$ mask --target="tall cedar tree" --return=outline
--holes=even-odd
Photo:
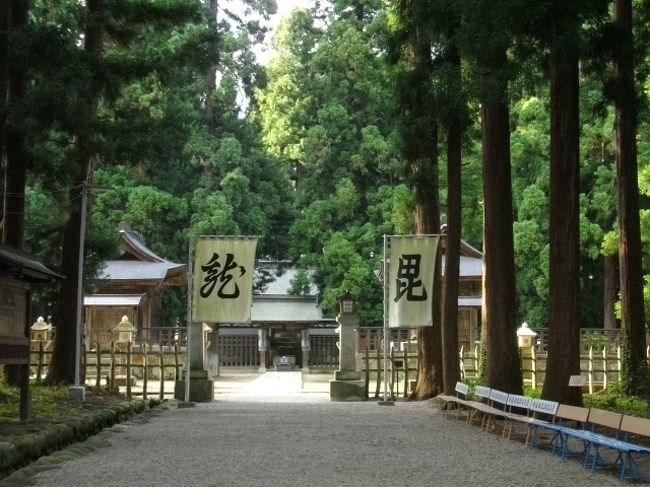
[[[445,84],[447,88],[447,99],[451,101],[449,111],[445,117],[447,141],[447,223],[445,261],[445,273],[443,295],[442,332],[443,380],[445,393],[452,394],[459,376],[458,335],[458,308],[460,249],[462,221],[461,217],[462,197],[462,180],[461,175],[463,122],[465,109],[463,100],[461,80],[461,59],[455,38],[459,25],[456,17],[448,28],[445,58],[448,68],[448,78]]]
[[[603,302],[603,328],[613,330],[618,329],[618,323],[615,311],[615,303],[617,302],[619,294],[619,268],[617,255],[603,255],[603,283],[604,293]]]
[[[643,274],[641,250],[636,132],[637,123],[636,100],[636,93],[634,81],[634,55],[632,25],[632,0],[615,0],[614,5],[617,40],[614,50],[614,61],[616,73],[615,123],[616,133],[616,155],[619,241],[618,245],[621,299],[621,325],[623,332],[623,388],[627,394],[637,394],[642,384],[642,367],[646,364],[643,289]]]
[[[394,11],[400,26],[395,33],[397,40],[394,52],[398,52],[401,64],[397,84],[403,154],[409,169],[415,205],[415,233],[420,234],[437,234],[440,228],[438,182],[437,126],[434,113],[432,87],[432,66],[431,51],[432,41],[429,23],[431,19],[431,2],[419,0],[398,0]],[[442,391],[442,355],[440,321],[440,268],[439,259],[436,265],[436,286],[433,292],[433,326],[420,328],[418,335],[418,379],[412,398],[423,399],[433,397]]]
[[[580,375],[580,318],[579,307],[580,285],[580,244],[579,198],[580,188],[579,135],[579,70],[578,66],[579,26],[579,1],[556,0],[552,2],[550,18],[551,33],[550,110],[551,127],[550,148],[549,295],[548,358],[543,390],[543,398],[571,405],[581,405],[581,392],[579,388],[569,386],[570,375]]]
[[[5,169],[4,200],[4,218],[2,230],[2,242],[22,249],[24,227],[25,197],[24,193],[27,168],[29,164],[29,159],[24,130],[24,125],[13,120],[6,124],[5,135],[6,165]],[[20,61],[16,49],[12,49],[8,70],[8,102],[14,104],[19,104],[25,96],[27,85],[27,69]],[[16,0],[11,3],[11,27],[12,37],[14,41],[25,35],[28,25],[29,0]],[[13,42],[14,46],[20,42]]]
[[[4,188],[5,152],[5,142],[6,114],[8,90],[8,53],[11,4],[9,0],[0,0],[0,188]],[[4,201],[0,201],[0,222],[4,221]]]
[[[215,109],[215,102],[214,98],[216,89],[216,77],[215,68],[211,66],[208,78],[208,85],[206,94],[205,111],[206,121],[212,135],[214,135],[216,125],[214,109]],[[218,18],[218,12],[219,4],[218,0],[209,0],[209,6],[212,18],[216,24]]]
[[[75,360],[77,315],[78,299],[78,286],[83,286],[83,279],[77,279],[79,271],[79,249],[82,241],[81,226],[82,211],[81,206],[81,193],[87,189],[92,173],[93,146],[91,128],[87,126],[74,135],[74,148],[71,163],[72,178],[73,183],[68,196],[70,208],[63,232],[62,257],[61,273],[68,277],[61,283],[57,303],[56,313],[57,335],[54,344],[51,364],[48,370],[47,383],[73,383],[75,376]],[[89,58],[98,62],[102,52],[103,29],[100,18],[104,4],[103,0],[88,0],[86,6],[87,12],[86,25],[84,31],[84,50]],[[90,90],[85,101],[83,119],[91,122],[95,120],[99,102],[99,91]]]
[[[475,79],[480,105],[484,204],[484,241],[483,294],[482,322],[486,349],[486,378],[488,386],[512,393],[519,393],[522,389],[522,376],[516,338],[516,301],[510,144],[508,81],[510,75],[507,54],[512,37],[509,31],[517,14],[512,5],[500,3],[498,7],[489,0],[476,0],[465,5],[464,16],[467,20],[464,24],[464,36],[468,42],[466,52],[474,63],[477,73]]]
[[[2,242],[18,248],[23,248],[26,172],[29,165],[29,154],[26,143],[26,135],[24,131],[24,124],[19,123],[15,120],[8,120],[4,129],[4,136],[0,140],[5,143],[2,147],[4,154],[4,187],[2,233]],[[28,81],[27,70],[23,63],[19,62],[19,57],[16,46],[20,45],[20,38],[26,36],[28,25],[29,0],[14,0],[9,7],[3,7],[10,15],[11,46],[7,51],[9,60],[6,72],[6,104],[19,105],[25,97]],[[16,386],[19,382],[20,366],[10,365],[6,367],[7,382]]]

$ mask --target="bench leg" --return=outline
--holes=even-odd
[[[536,446],[537,425],[530,425],[528,430],[526,440],[527,444],[530,437],[530,442],[529,449],[533,450]]]

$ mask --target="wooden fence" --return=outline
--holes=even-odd
[[[403,347],[402,351],[393,346],[390,351],[388,358],[388,393],[391,399],[401,396],[406,397],[410,392],[417,378],[417,353],[407,347]],[[383,395],[384,377],[384,361],[383,350],[376,348],[372,351],[368,347],[358,357],[361,362],[360,368],[365,376],[366,388],[366,396],[377,398]]]
[[[309,363],[310,367],[321,368],[337,368],[339,363],[339,350],[336,344],[339,338],[338,335],[310,335],[310,346]]]
[[[217,349],[219,356],[220,366],[253,367],[258,367],[260,364],[260,355],[258,351],[258,338],[254,335],[225,335],[217,337]]]
[[[157,394],[162,401],[166,394],[173,395],[173,390],[165,391],[165,380],[179,380],[184,363],[185,352],[176,345],[172,347],[151,347],[145,343],[136,348],[131,344],[121,344],[117,347],[114,343],[108,348],[102,348],[98,346],[94,350],[86,351],[82,358],[82,377],[85,377],[85,383],[98,387],[105,386],[115,391],[122,384],[126,389],[126,396],[130,398],[136,395],[146,399],[150,393]],[[41,380],[44,376],[51,359],[52,351],[44,349],[41,342],[38,347],[32,350],[31,355],[30,365],[37,381]],[[134,391],[132,387],[135,379],[142,379],[141,391]]]
[[[586,378],[587,386],[589,393],[609,387],[612,383],[621,380],[622,367],[621,362],[622,353],[620,346],[607,346],[597,347],[591,346],[580,354],[580,373]],[[534,388],[539,388],[543,385],[548,354],[547,352],[538,352],[533,347],[529,353],[524,353],[521,358],[522,362],[522,370],[524,386]],[[477,346],[470,350],[461,349],[460,354],[461,379],[476,378],[481,375],[481,348]],[[650,361],[650,347],[646,347],[646,357]]]
[[[582,352],[587,353],[590,348],[594,350],[601,351],[605,347],[612,349],[622,345],[622,331],[619,329],[606,329],[580,328],[580,344]],[[531,329],[537,333],[535,346],[536,352],[546,352],[548,340],[548,328]],[[646,330],[646,343],[650,345],[650,331]]]

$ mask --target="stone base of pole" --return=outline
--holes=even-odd
[[[74,401],[78,401],[81,402],[85,400],[85,386],[70,386],[69,389],[69,398]]]
[[[197,370],[190,373],[190,387],[189,402],[210,402],[214,400],[214,381],[207,379],[207,371],[203,370]],[[183,379],[175,382],[174,395],[175,399],[181,401],[185,401],[185,380]]]
[[[330,401],[366,401],[365,381],[361,379],[361,372],[355,371],[335,371],[335,380],[330,381]]]
[[[381,406],[394,406],[395,404],[396,403],[392,400],[379,400],[377,404]]]

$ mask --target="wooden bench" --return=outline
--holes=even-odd
[[[458,419],[462,409],[467,407],[467,398],[469,391],[469,385],[459,381],[455,384],[455,396],[447,395],[439,395],[435,397],[440,401],[440,410],[444,405],[446,417],[451,411],[456,410],[456,418]]]
[[[474,387],[474,395],[477,400],[473,401],[467,401],[467,405],[471,408],[469,413],[467,417],[467,422],[471,423],[477,415],[481,417],[482,422],[482,418],[481,409],[488,407],[488,402],[491,388],[478,385]]]
[[[479,401],[467,401],[467,405],[472,408],[468,416],[468,423],[470,423],[478,416],[481,418],[480,427],[486,431],[491,428],[496,430],[496,417],[503,417],[506,413],[506,405],[508,394],[502,391],[482,386],[476,386],[474,392]]]
[[[481,426],[487,431],[490,429],[496,430],[496,419],[499,417],[503,417],[506,413],[506,406],[509,394],[493,388],[490,392],[488,400],[488,406],[481,408],[482,415],[483,417]]]
[[[506,408],[507,416],[506,414],[502,432],[502,437],[506,437],[510,439],[515,422],[529,423],[533,418],[530,417],[533,397],[511,394],[507,397]]]

